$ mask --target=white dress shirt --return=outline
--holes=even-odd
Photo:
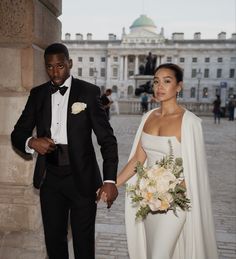
[[[63,95],[58,91],[51,96],[52,113],[51,128],[51,137],[53,140],[55,144],[68,144],[67,135],[67,110],[69,95],[71,87],[72,76],[71,76],[64,82],[63,86],[69,87],[68,88],[64,95]]]

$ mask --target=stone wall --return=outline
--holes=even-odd
[[[57,17],[61,14],[62,5],[61,0],[17,0],[13,1],[5,0],[0,0],[0,76],[1,80],[0,85],[0,192],[0,259],[41,259],[46,257],[39,202],[39,195],[32,185],[32,175],[35,162],[27,157],[19,156],[13,149],[10,142],[10,134],[24,106],[31,88],[47,80],[46,74],[44,69],[43,54],[45,47],[52,42],[60,41],[61,35],[61,24]]]

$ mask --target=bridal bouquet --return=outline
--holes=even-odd
[[[137,180],[134,185],[129,185],[127,189],[128,194],[131,196],[132,203],[137,207],[136,219],[145,219],[148,213],[155,213],[166,212],[169,210],[173,210],[176,216],[177,215],[176,210],[178,206],[183,210],[188,210],[190,207],[190,200],[186,196],[186,188],[183,183],[184,179],[183,174],[182,158],[174,158],[173,151],[170,140],[168,141],[169,145],[170,151],[168,155],[164,156],[161,160],[156,162],[156,164],[149,168],[145,168],[139,161],[136,166]]]

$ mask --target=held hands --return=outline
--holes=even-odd
[[[117,197],[118,195],[118,191],[116,185],[113,183],[107,183],[105,182],[102,187],[98,190],[97,199],[98,202],[101,199],[105,202],[107,203],[107,208],[110,208]]]
[[[55,150],[56,146],[56,145],[52,139],[46,137],[43,137],[39,138],[31,138],[28,143],[28,146],[32,149],[33,149],[37,152],[42,155],[44,155],[48,153],[50,153]]]

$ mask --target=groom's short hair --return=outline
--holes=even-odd
[[[67,48],[64,44],[60,43],[54,43],[50,45],[45,49],[44,55],[44,59],[45,59],[47,55],[58,54],[59,54],[63,53],[68,60],[69,58],[69,52]]]

